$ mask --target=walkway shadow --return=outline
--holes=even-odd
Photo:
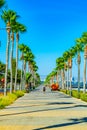
[[[62,107],[49,109],[36,110],[32,111],[28,111],[15,113],[14,113],[9,114],[11,113],[7,114],[0,115],[1,116],[9,116],[22,114],[26,114],[27,113],[28,114],[29,113],[42,112],[50,111],[54,110],[52,111],[56,110],[65,109],[70,109],[68,108],[72,109],[70,108],[81,107],[87,107],[87,105],[73,105],[75,106],[66,107]]]
[[[6,109],[19,108],[26,108],[30,107],[28,108],[33,107],[41,106],[52,105],[65,105],[74,104],[76,103],[68,102],[51,102],[53,103],[49,103],[45,104],[47,103],[43,104],[45,103],[38,105],[34,105],[22,106],[14,106],[10,107],[12,106],[9,107],[9,106],[4,109]]]
[[[70,119],[68,120],[72,122],[70,122],[59,124],[48,126],[35,129],[32,130],[43,130],[47,129],[56,128],[68,126],[74,125],[82,123],[87,123],[87,117],[83,117],[85,118],[76,119],[78,118],[72,119]]]
[[[66,104],[66,105],[70,104],[74,104],[76,103],[68,102],[54,102],[46,104],[49,105],[62,105]]]
[[[74,106],[62,107],[59,108],[62,109],[67,109],[76,108],[80,107],[80,108],[84,107],[82,108],[87,108],[87,105],[74,105]]]

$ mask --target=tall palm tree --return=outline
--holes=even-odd
[[[38,65],[37,67],[35,60],[33,63],[32,72],[33,70],[33,82],[35,88],[35,75],[38,69]]]
[[[71,84],[71,81],[72,81],[72,59],[75,56],[76,53],[76,51],[74,47],[71,48],[69,50],[63,53],[63,57],[64,57],[65,61],[68,61],[68,67],[69,69],[68,69],[68,75],[69,75],[69,70],[70,70],[70,96],[72,92],[72,84]],[[67,89],[68,89],[68,86],[67,86]],[[68,79],[69,79],[69,78]],[[68,85],[68,84],[67,84]]]
[[[11,50],[10,57],[11,71],[11,80],[10,89],[10,93],[12,93],[13,81],[13,74],[12,67],[13,69],[12,64],[13,56],[14,44],[14,40],[15,26],[14,25],[17,18],[19,18],[19,15],[15,14],[16,16],[11,24],[10,24],[12,32],[11,37],[12,44],[11,45]]]
[[[59,71],[57,67],[57,65],[55,69],[56,73],[56,81],[57,85],[59,81],[58,77],[59,75]]]
[[[65,77],[64,70],[64,58],[62,57],[60,57],[56,59],[56,65],[59,70],[60,70],[61,76],[60,74],[61,80],[62,89],[64,89],[64,81]]]
[[[32,53],[30,48],[26,45],[25,44],[21,44],[20,43],[19,48],[22,53],[21,60],[22,60],[22,64],[21,77],[21,81],[23,80],[24,80],[24,84],[23,84],[25,87],[25,83],[26,71],[26,63],[29,62],[29,61],[31,57],[31,53]],[[22,76],[22,72],[24,72],[24,76]],[[22,82],[21,82],[21,86],[22,86]]]
[[[36,71],[35,75],[36,79],[36,85],[39,85],[41,83],[40,76]]]
[[[68,63],[70,71],[70,95],[72,95],[72,83],[71,85],[72,81],[72,60],[76,53],[76,51],[74,47],[71,47],[69,51],[69,56],[70,56],[68,60]]]
[[[78,69],[78,94],[80,91],[80,67],[81,59],[80,52],[84,51],[83,50],[83,45],[78,42],[79,39],[76,39],[76,45],[74,46],[76,50],[77,55],[77,59]]]
[[[23,75],[24,69],[23,71],[24,67],[24,54],[25,48],[25,44],[21,43],[23,44],[19,44],[18,47],[22,54],[21,55],[20,61],[21,59],[22,61],[21,74],[21,89],[23,89],[23,83],[24,77],[23,79],[24,76]]]
[[[10,40],[10,34],[11,30],[10,25],[16,17],[16,13],[14,11],[10,10],[6,11],[3,11],[1,17],[4,21],[6,23],[7,33],[7,41],[6,54],[6,65],[5,78],[5,82],[4,91],[4,95],[6,95],[7,79],[8,68],[9,58],[9,54]]]
[[[19,37],[19,32],[23,33],[26,32],[26,27],[24,25],[17,22],[15,22],[15,26],[16,40],[16,68],[15,81],[14,92],[16,90],[17,84],[17,76],[18,62],[18,51]]]
[[[65,62],[64,66],[65,76],[65,89],[67,89],[67,74],[68,66]]]
[[[82,35],[82,37],[78,38],[77,41],[78,42],[84,46],[84,72],[83,85],[83,93],[87,92],[86,91],[86,69],[87,55],[87,32],[84,32]]]
[[[64,60],[67,67],[67,71],[66,69],[67,72],[67,91],[69,88],[69,83],[68,85],[69,81],[69,68],[68,63],[69,55],[69,51],[65,51],[63,54]],[[65,65],[63,66],[66,68]]]
[[[50,88],[51,84],[51,77],[49,73],[45,79],[45,84],[49,86]]]
[[[87,59],[87,32],[85,32],[82,34],[81,41],[81,42],[84,46],[84,80],[83,93],[87,92],[86,91],[86,71]]]

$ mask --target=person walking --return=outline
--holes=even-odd
[[[46,87],[44,85],[43,90],[44,93],[46,91]]]

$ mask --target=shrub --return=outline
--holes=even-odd
[[[14,102],[16,99],[24,95],[24,92],[20,91],[18,91],[11,94],[6,95],[8,96],[4,96],[0,97],[0,109],[5,108],[5,106],[7,106]]]
[[[80,91],[79,94],[77,90],[72,90],[72,97],[74,97],[82,100],[86,102],[87,102],[87,93],[84,94],[83,91]],[[60,91],[63,92],[66,94],[70,94],[70,91],[68,90],[64,90],[66,89]]]
[[[85,94],[82,93],[81,96],[81,100],[86,101],[87,103],[87,93]]]
[[[72,96],[79,99],[80,97],[80,92],[79,94],[77,90],[72,90]]]
[[[8,97],[12,100],[16,100],[17,98],[17,97],[13,92],[12,94],[8,94]]]
[[[14,92],[14,93],[17,97],[18,98],[24,96],[24,92],[19,90],[19,91]]]
[[[70,91],[68,90],[66,90],[66,94],[70,95]]]
[[[70,94],[69,90],[63,89],[64,90],[61,89],[60,91],[66,94]]]
[[[67,92],[67,90],[63,89],[64,90],[61,89],[60,91],[66,94]]]
[[[4,108],[4,107],[9,105],[10,103],[11,105],[11,99],[10,101],[7,95],[6,97],[2,97],[0,100],[0,107],[1,109]]]

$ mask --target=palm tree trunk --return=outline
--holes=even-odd
[[[26,61],[24,59],[24,88],[25,90],[26,78]]]
[[[23,88],[23,62],[22,60],[22,64],[21,73],[21,83],[20,90],[24,89]]]
[[[80,91],[80,64],[78,64],[78,94]]]
[[[54,77],[51,77],[52,85],[54,83],[53,78]]]
[[[33,72],[34,82],[34,88],[35,86],[35,72]]]
[[[60,69],[60,87],[62,90],[62,73]]]
[[[65,77],[64,68],[63,71],[63,89],[65,89],[64,80],[65,82]]]
[[[58,73],[57,71],[56,78],[56,82],[58,85]]]
[[[69,67],[67,70],[67,90],[69,90],[68,84],[69,80]]]
[[[87,92],[86,91],[86,58],[84,58],[84,80],[83,93]]]
[[[67,84],[67,71],[65,69],[65,90],[67,86],[66,82]]]
[[[21,83],[22,87],[21,85],[22,90],[24,90],[24,59],[22,62],[22,71],[23,73],[21,77]]]
[[[17,75],[18,63],[18,46],[19,38],[19,34],[17,32],[16,37],[16,69],[15,78],[15,82],[14,91],[18,90],[17,89]]]
[[[64,70],[60,71],[62,72],[62,89],[64,89]]]
[[[10,93],[12,93],[13,81],[13,76],[12,67],[13,69],[12,64],[13,54],[14,42],[14,33],[12,33],[12,41],[11,54],[11,80],[10,89]]]
[[[70,68],[70,97],[72,94],[72,68]]]
[[[6,54],[6,64],[5,77],[5,81],[4,92],[4,96],[6,96],[7,92],[7,81],[8,69],[9,56],[9,52],[10,40],[10,29],[7,29],[7,41]]]
[[[77,58],[78,66],[78,94],[80,91],[80,53],[78,51],[78,60]]]

